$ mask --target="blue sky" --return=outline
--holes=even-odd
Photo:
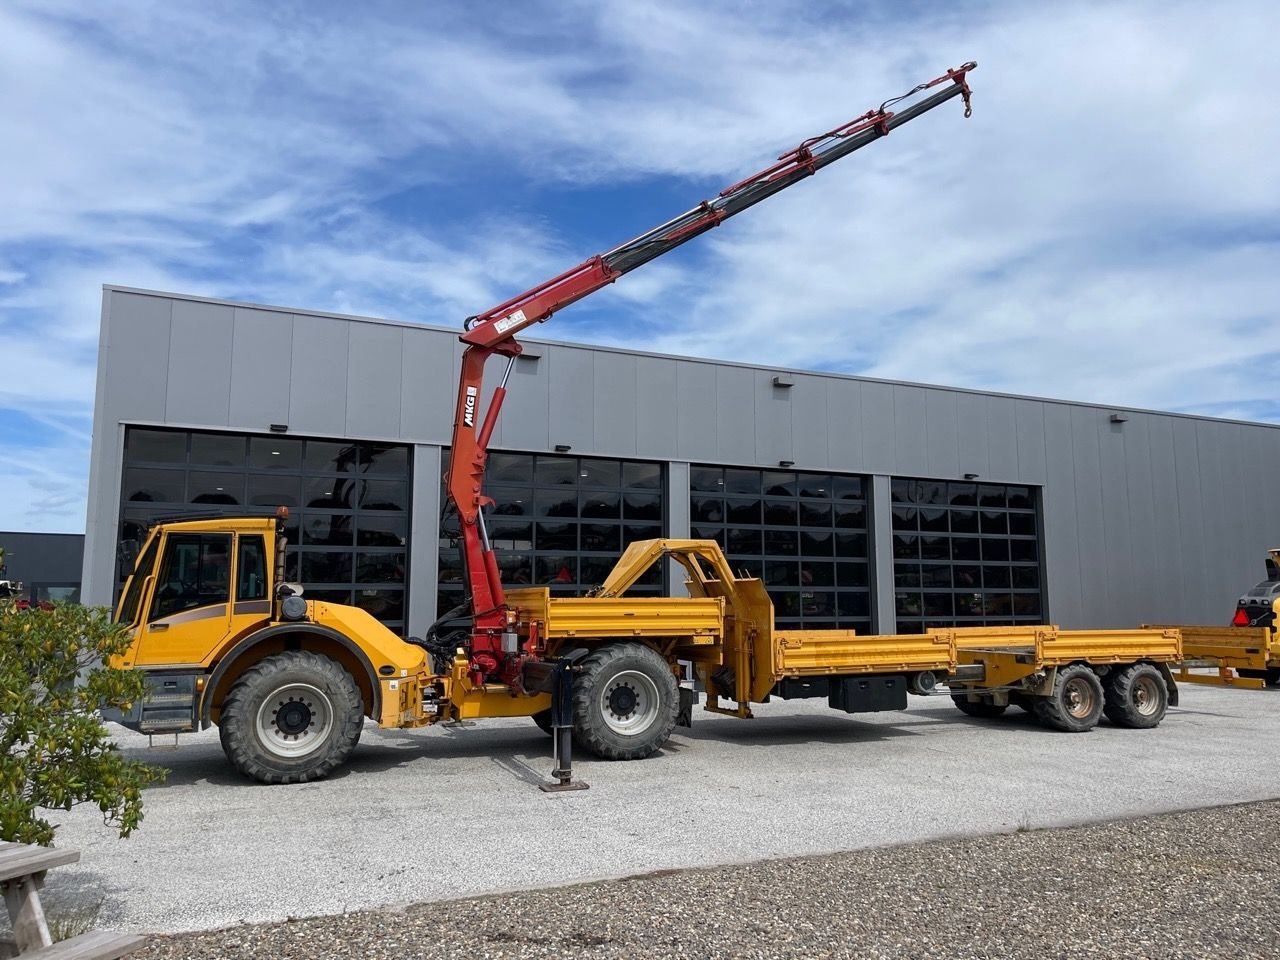
[[[12,0],[0,8],[1,61],[0,242],[0,529],[83,530],[101,286],[104,282],[450,325],[659,222],[768,162],[779,152],[965,60],[978,59],[972,120],[950,104],[552,319],[537,335],[669,352],[1248,419],[1280,421],[1276,309],[1280,301],[1280,116],[1272,69],[1280,11],[1274,3],[1101,3],[675,2],[260,4],[247,2],[94,4]]]

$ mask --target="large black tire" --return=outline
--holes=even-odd
[[[539,729],[549,735],[553,735],[554,731],[552,724],[553,719],[552,710],[548,708],[532,715],[532,719]]]
[[[1104,715],[1114,724],[1121,727],[1136,729],[1146,729],[1158,726],[1167,712],[1169,696],[1165,680],[1159,669],[1148,663],[1138,663],[1110,672],[1105,685]]]
[[[1007,704],[996,704],[989,698],[983,698],[972,701],[968,699],[967,694],[952,694],[952,700],[956,707],[962,712],[971,717],[987,719],[999,717],[1007,710]]]
[[[1046,697],[1036,697],[1032,710],[1040,722],[1051,728],[1070,733],[1086,732],[1096,726],[1103,714],[1104,702],[1104,690],[1097,675],[1087,664],[1078,663],[1059,668],[1052,694]]]
[[[678,684],[669,665],[658,653],[640,644],[627,642],[601,647],[583,660],[574,684],[573,711],[575,745],[599,758],[613,760],[643,759],[658,751],[667,741],[675,725],[679,704]]]
[[[219,723],[221,744],[228,759],[244,775],[265,784],[301,783],[323,778],[344,763],[360,739],[364,716],[363,701],[355,681],[340,664],[316,653],[290,650],[267,658],[245,671],[223,701]]]

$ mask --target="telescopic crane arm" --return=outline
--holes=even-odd
[[[971,114],[968,74],[977,66],[970,61],[830,131],[808,139],[783,155],[772,165],[722,190],[717,196],[636,237],[467,320],[460,339],[465,345],[446,488],[459,513],[473,624],[469,652],[474,683],[491,679],[512,682],[518,673],[520,658],[511,639],[504,647],[503,633],[511,637],[512,612],[508,610],[495,557],[484,528],[483,507],[492,503],[482,493],[488,445],[505,396],[507,379],[521,348],[515,335],[710,229],[809,176],[956,96],[963,98],[966,118]],[[505,374],[480,422],[479,406],[485,362],[495,353],[509,357]],[[889,108],[935,86],[941,89],[897,111]]]

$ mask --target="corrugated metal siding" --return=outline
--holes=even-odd
[[[1109,408],[806,373],[791,373],[794,387],[775,387],[772,370],[539,342],[516,366],[495,446],[537,451],[568,443],[575,453],[768,467],[794,459],[795,469],[952,479],[974,472],[989,481],[1042,486],[1048,603],[1052,619],[1066,627],[1126,627],[1145,620],[1222,622],[1241,590],[1261,577],[1264,548],[1280,543],[1280,500],[1273,492],[1280,469],[1280,427],[1136,412],[1123,424],[1111,424]],[[93,602],[109,600],[122,421],[264,432],[270,423],[287,423],[291,434],[395,440],[428,445],[448,444],[460,346],[450,331],[107,288],[92,462],[85,586]]]

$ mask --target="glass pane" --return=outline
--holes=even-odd
[[[799,507],[799,523],[804,526],[819,526],[830,527],[832,522],[832,505],[828,502],[814,502],[801,500]]]
[[[602,584],[611,571],[616,561],[614,557],[593,557],[583,556],[580,561],[580,574],[582,583],[593,587]]]
[[[950,589],[952,585],[952,569],[950,565],[940,565],[928,564],[921,567],[921,584],[926,588],[935,588]]]
[[[528,550],[533,548],[533,526],[532,522],[515,519],[507,519],[491,517],[486,521],[492,545],[498,550]]]
[[[973,538],[953,537],[951,541],[952,553],[952,559],[958,561],[978,561],[982,559],[980,547],[980,540]]]
[[[535,575],[537,583],[577,583],[577,557],[568,555],[540,556],[535,559]]]
[[[321,602],[346,605],[352,605],[352,593],[351,589],[330,588],[326,589],[307,589],[306,598]]]
[[[504,483],[532,485],[534,458],[528,455],[501,453],[491,453],[487,463],[487,480],[492,483]]]
[[[866,506],[859,504],[836,503],[833,508],[835,526],[844,529],[865,529],[867,525]]]
[[[797,503],[793,500],[766,500],[764,504],[764,520],[765,524],[780,526],[795,526],[798,520]]]
[[[1008,515],[1009,533],[1016,536],[1037,536],[1036,517],[1034,513],[1012,513]]]
[[[627,462],[622,465],[622,486],[629,488],[660,490],[662,485],[662,472],[661,465],[657,463],[647,463]],[[704,468],[693,468],[694,473],[698,472]],[[702,489],[696,486],[692,489]]]
[[[577,458],[538,456],[535,462],[535,483],[542,485],[577,485],[578,477]]]
[[[536,546],[538,550],[576,551],[578,547],[578,529],[576,524],[568,523],[547,523],[541,522],[536,525]]]
[[[691,538],[701,540],[714,540],[720,545],[722,549],[726,549],[726,529],[719,526],[691,526]],[[631,532],[632,528],[628,528],[626,538],[628,543],[638,539],[650,539],[647,537],[632,537]],[[757,530],[756,535],[759,535]]]
[[[355,522],[350,515],[304,514],[300,519],[302,544],[316,544],[350,546],[353,542]]]
[[[583,523],[581,527],[581,549],[585,551],[607,551],[615,553],[621,551],[621,529],[617,524]]]
[[[764,550],[765,554],[792,556],[797,555],[797,531],[764,530]]]
[[[979,486],[978,494],[979,500],[979,505],[986,507],[1002,507],[1006,506],[1006,498],[1005,487],[1001,486],[983,484]]]
[[[909,563],[895,564],[894,573],[894,583],[896,588],[921,587],[921,570],[919,564]]]
[[[624,528],[624,545],[639,540],[657,539],[662,537],[662,529],[660,525],[637,524],[626,524]],[[723,547],[723,535],[719,540]]]
[[[1012,570],[1012,587],[1017,588],[1038,588],[1040,584],[1039,571],[1038,567],[1032,566],[1014,566]]]
[[[798,586],[800,582],[799,577],[799,567],[797,563],[789,561],[768,561],[765,565],[765,582],[768,587]]]
[[[946,593],[927,593],[923,594],[924,604],[924,615],[929,617],[951,618],[953,614],[952,594]]]
[[[830,587],[835,585],[835,568],[832,562],[820,562],[809,560],[802,560],[800,570],[800,582],[801,586]]]
[[[982,571],[982,578],[983,587],[987,589],[996,588],[1008,588],[1010,584],[1010,569],[1005,566],[983,566]]]
[[[521,486],[492,485],[486,487],[486,493],[494,502],[494,506],[488,509],[488,515],[517,516],[531,516],[534,512],[534,494],[532,488]]]
[[[302,502],[306,507],[319,509],[350,510],[354,509],[359,483],[352,476],[339,476],[307,478],[302,481]]]
[[[254,469],[277,470],[299,470],[301,466],[303,443],[300,439],[265,437],[251,437],[249,444],[249,466]]]
[[[245,480],[243,474],[231,473],[213,473],[193,471],[188,476],[188,502],[195,504],[237,505],[244,502]]]
[[[895,593],[895,608],[898,616],[917,617],[922,614],[922,602],[921,595],[917,592],[912,591],[904,592]]]
[[[583,458],[580,462],[579,479],[582,486],[587,487],[605,487],[616,488],[621,485],[621,464],[615,460],[596,460]]]
[[[628,519],[656,520],[660,521],[662,517],[662,499],[660,495],[654,494],[627,494],[623,501],[623,516]]]
[[[766,495],[778,497],[788,496],[793,498],[796,494],[798,487],[797,475],[793,472],[771,471],[765,471],[762,476],[763,491]]]
[[[707,523],[719,523],[724,521],[724,501],[718,497],[694,497],[691,502],[692,520],[696,522]]]
[[[1037,593],[1015,593],[1013,597],[1013,613],[1018,616],[1024,616],[1039,617],[1041,612],[1040,599]]]
[[[196,433],[191,435],[190,448],[190,462],[194,465],[244,467],[247,461],[247,437]],[[142,456],[135,459],[147,459]]]
[[[802,531],[800,535],[800,551],[803,556],[824,557],[832,557],[834,540],[833,536],[830,532],[812,531]]]
[[[915,507],[895,506],[892,509],[892,523],[893,529],[914,531],[918,529],[918,511]]]
[[[354,472],[357,464],[357,450],[355,445],[350,443],[311,440],[307,440],[304,447],[302,469],[308,472],[321,473]]]
[[[439,552],[439,579],[441,583],[462,583],[464,575],[464,571],[460,551],[455,549],[446,549]],[[443,608],[438,613],[445,612]]]
[[[500,553],[497,558],[499,567],[500,577],[504,584],[519,585],[532,583],[532,556],[522,553]]]
[[[982,585],[982,572],[980,567],[972,565],[954,565],[952,574],[954,585],[957,589],[980,589]]]
[[[919,559],[919,537],[912,535],[895,535],[893,539],[893,555],[895,559]]]
[[[956,533],[979,533],[979,517],[977,511],[969,510],[951,510],[950,514],[951,532]]]
[[[297,507],[299,503],[301,482],[298,476],[275,476],[268,474],[251,474],[248,478],[247,484],[248,490],[247,497],[249,505],[273,508],[279,506]]]
[[[724,487],[723,472],[722,468],[700,467],[691,467],[690,476],[690,487],[692,492],[721,493]]]
[[[762,501],[758,499],[726,498],[725,505],[728,523],[736,524],[759,525],[762,521]]]
[[[364,610],[376,618],[385,621],[401,621],[404,617],[404,591],[400,589],[362,589],[355,590],[354,605]]]
[[[727,469],[724,472],[724,489],[726,493],[737,494],[760,494],[762,490],[761,472],[757,470]]]
[[[358,552],[356,562],[356,574],[355,578],[358,583],[404,583],[406,575],[406,555],[402,552],[372,553]]]
[[[1007,499],[1009,508],[1026,509],[1033,509],[1035,505],[1032,488],[1019,486],[1012,486],[1007,488]]]
[[[408,484],[403,481],[382,481],[366,480],[363,484],[363,490],[360,505],[363,510],[408,511]]]
[[[1010,540],[1008,544],[1010,549],[1010,559],[1017,562],[1036,562],[1038,558],[1037,542],[1033,540]]]
[[[748,529],[730,528],[727,532],[727,552],[738,554],[761,554],[763,550],[763,541],[762,532],[757,529]]]
[[[127,429],[126,442],[126,456],[129,460],[164,463],[186,463],[187,434],[180,431],[153,430],[132,427]]]
[[[828,499],[832,497],[831,477],[827,475],[811,474],[798,474],[798,493],[800,497]]]
[[[981,533],[1004,536],[1008,533],[1007,515],[1001,512],[983,510],[981,514]]]
[[[948,496],[950,504],[954,506],[977,506],[977,485],[972,483],[949,483],[948,488]]]
[[[921,557],[925,560],[950,560],[950,541],[948,537],[938,536],[922,536],[920,540],[921,546]]]
[[[564,517],[578,517],[578,505],[576,491],[572,489],[553,489],[540,489],[535,492],[535,509],[538,516],[566,518]]]
[[[927,532],[948,532],[948,522],[947,511],[940,509],[923,509],[919,511],[920,521],[920,530]]]
[[[835,538],[835,546],[837,557],[853,557],[864,558],[868,556],[867,543],[867,538],[865,534],[837,534]]]
[[[352,556],[351,552],[323,550],[319,551],[305,552],[301,554],[301,577],[304,583],[333,583],[350,582],[352,578]]]
[[[359,546],[388,546],[405,545],[407,538],[407,522],[405,518],[398,517],[358,515],[356,519],[356,541]]]
[[[1010,540],[983,538],[982,543],[982,559],[986,561],[1002,561],[1007,562],[1010,558],[1009,552]]]
[[[861,477],[835,475],[832,479],[833,496],[837,499],[850,500],[865,500],[864,483]]]
[[[124,471],[123,499],[127,502],[147,502],[185,504],[185,472],[178,470],[171,470],[131,467]]]
[[[358,445],[358,459],[360,472],[368,476],[394,476],[403,477],[408,475],[408,450],[406,446],[374,443],[363,443]]]
[[[841,618],[849,617],[864,618],[870,615],[869,595],[865,592],[857,591],[840,591],[837,595],[837,611]]]
[[[593,490],[582,494],[581,517],[588,518],[619,519],[621,513],[621,494],[615,491],[603,491]]]

